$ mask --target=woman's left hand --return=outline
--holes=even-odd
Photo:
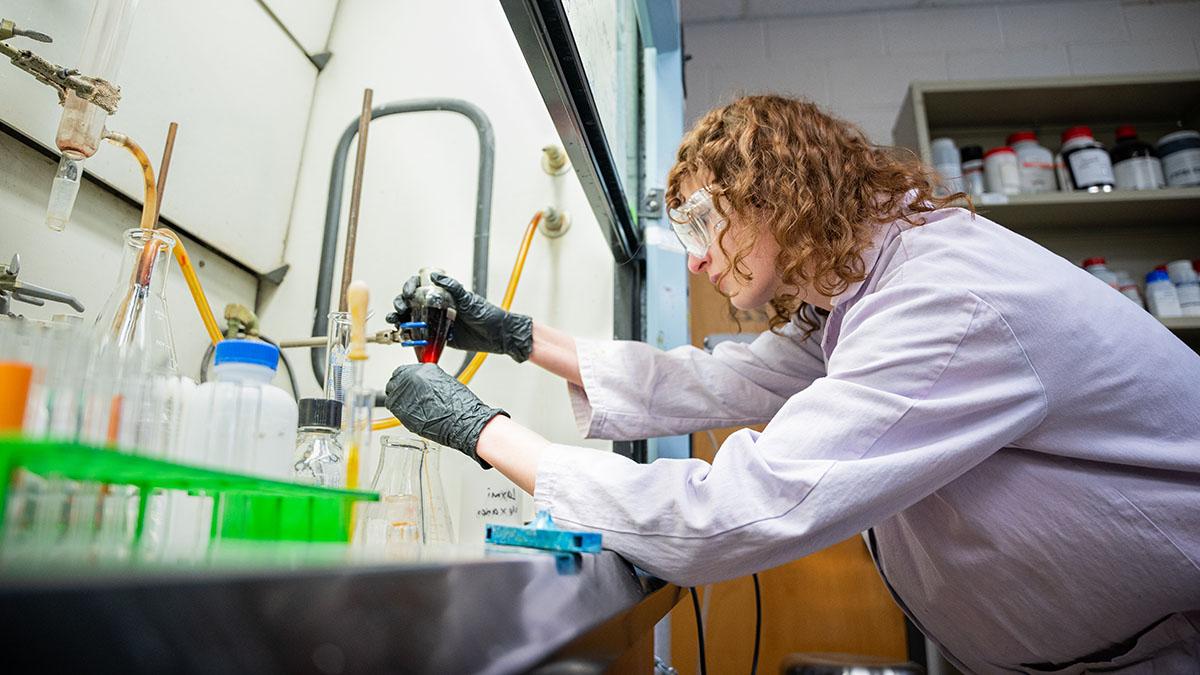
[[[386,387],[386,407],[407,429],[434,442],[459,450],[476,461],[485,468],[490,468],[489,464],[478,456],[476,449],[480,435],[486,425],[499,415],[509,416],[504,410],[486,405],[463,384],[434,364],[416,364],[397,367]]]

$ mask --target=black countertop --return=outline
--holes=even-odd
[[[266,562],[238,557],[194,568],[155,566],[62,569],[27,567],[0,573],[0,627],[9,646],[4,671],[75,672],[433,673],[564,672],[598,672],[645,632],[680,599],[680,589],[641,573],[613,552],[578,557],[576,573],[565,573],[553,554],[478,546],[455,546],[369,560],[345,556],[346,548],[326,548],[320,555],[275,553]]]

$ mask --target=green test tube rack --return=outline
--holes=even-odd
[[[155,490],[179,490],[214,498],[212,533],[223,539],[243,539],[264,541],[349,542],[354,503],[361,501],[379,501],[375,492],[310,486],[194,466],[78,443],[7,437],[0,439],[0,530],[4,529],[9,486],[17,469],[22,469],[42,477],[131,486],[138,488],[138,508],[134,542],[139,542],[144,528],[147,503]]]

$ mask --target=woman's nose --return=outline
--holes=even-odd
[[[698,258],[688,253],[687,258],[687,265],[691,274],[699,274],[703,268],[707,265],[709,261],[707,255],[702,258]]]

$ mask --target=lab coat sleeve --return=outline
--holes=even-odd
[[[820,346],[821,331],[804,338],[802,329],[789,323],[779,333],[765,332],[749,344],[728,342],[719,344],[712,354],[688,345],[664,352],[642,342],[576,340],[583,386],[569,385],[573,412],[581,432],[588,437],[621,440],[690,433],[706,429],[757,424],[768,421],[792,395],[826,373]]]
[[[829,546],[878,523],[921,500],[1037,426],[1045,416],[1045,394],[1037,375],[1000,314],[972,294],[927,286],[884,289],[859,300],[844,316],[841,341],[830,356],[828,374],[789,399],[761,434],[744,429],[730,436],[711,465],[697,459],[663,459],[646,465],[597,450],[557,446],[543,454],[536,479],[535,502],[565,527],[602,531],[605,544],[653,574],[682,585],[710,583],[773,567]]]

